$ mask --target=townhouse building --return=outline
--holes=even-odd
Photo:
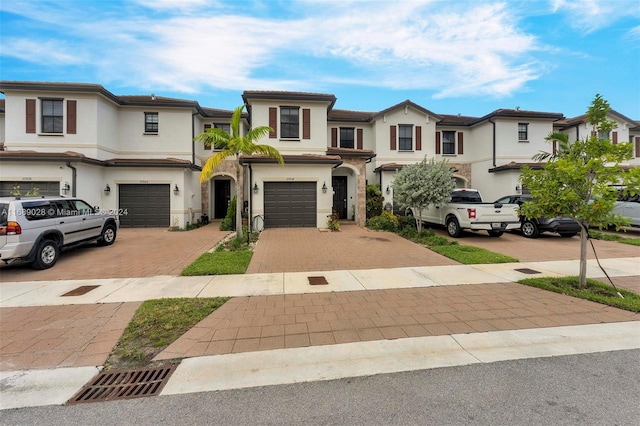
[[[152,95],[117,96],[98,84],[0,81],[0,90],[6,98],[0,102],[0,196],[37,188],[42,195],[78,196],[103,209],[119,212],[122,227],[184,227],[205,215],[211,218],[223,218],[238,185],[244,193],[242,207],[250,217],[263,216],[265,227],[327,227],[327,217],[335,210],[341,219],[351,219],[362,226],[366,222],[365,197],[367,183],[380,185],[387,208],[399,210],[393,202],[393,178],[400,168],[425,159],[448,160],[458,187],[477,187],[488,201],[522,190],[518,181],[522,164],[537,166],[531,159],[536,153],[553,149],[544,138],[554,130],[567,132],[574,139],[592,134],[584,116],[567,119],[562,113],[500,109],[481,117],[438,114],[408,100],[376,112],[334,109],[337,99],[331,94],[275,91],[244,91],[240,96],[245,107],[240,132],[256,126],[269,126],[274,130],[259,143],[272,145],[284,155],[284,166],[264,156],[253,155],[225,161],[207,182],[199,183],[200,168],[216,148],[194,142],[194,137],[212,127],[229,130],[232,111],[200,106],[199,102]],[[629,141],[634,144],[634,157],[627,166],[640,167],[640,123],[612,110],[609,117],[619,124],[609,137],[613,143]],[[236,183],[236,167],[241,167],[240,179]]]

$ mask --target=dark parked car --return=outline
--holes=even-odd
[[[528,238],[536,238],[543,232],[556,232],[562,237],[570,238],[576,235],[580,230],[580,226],[574,219],[562,217],[548,218],[527,219],[521,215],[521,230],[523,235]],[[524,194],[518,195],[510,195],[499,198],[496,202],[504,204],[513,203],[521,205],[527,201],[531,200],[531,196]]]

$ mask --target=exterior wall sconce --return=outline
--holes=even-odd
[[[520,192],[521,188],[521,187],[518,183],[515,188],[515,190],[518,194]]]
[[[259,192],[259,188],[257,184],[257,183],[258,182],[254,183],[253,190],[254,194],[257,194]]]
[[[326,182],[324,182],[322,188],[322,192],[325,193],[326,193],[328,188],[327,189]]]
[[[178,195],[180,191],[178,186],[176,183],[173,190],[174,194],[174,195]]]
[[[389,194],[390,194],[391,190],[390,191],[390,186],[388,185],[386,189],[386,193]]]
[[[104,190],[105,195],[109,195],[111,191],[111,189],[108,183],[105,187]]]
[[[65,182],[65,183],[62,188],[63,193],[66,194],[67,194],[70,189],[70,186],[68,182]]]

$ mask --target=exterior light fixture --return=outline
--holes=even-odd
[[[521,187],[518,183],[515,188],[516,192],[519,193],[521,189]]]
[[[326,193],[328,188],[327,189],[326,182],[324,182],[322,188],[322,192],[325,193]]]
[[[178,195],[180,191],[178,186],[179,185],[175,184],[173,191],[175,195]]]
[[[386,193],[389,194],[390,194],[391,190],[389,184],[386,189]]]
[[[259,188],[257,184],[257,183],[258,182],[254,183],[253,191],[255,195],[256,194],[259,192]]]
[[[104,191],[105,195],[109,195],[111,191],[111,189],[108,183],[107,183],[104,189]]]
[[[65,183],[62,188],[63,193],[66,194],[67,194],[70,189],[70,186],[68,182],[65,182]]]

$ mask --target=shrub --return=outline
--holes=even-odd
[[[339,231],[339,218],[336,211],[334,211],[329,217],[327,223],[329,229],[333,231]]]
[[[232,231],[236,229],[236,205],[237,201],[236,200],[236,196],[234,196],[230,203],[230,204],[227,210],[225,218],[221,222],[220,226],[220,230],[225,231]]]
[[[398,218],[392,213],[387,211],[383,211],[381,215],[373,217],[367,221],[367,227],[374,230],[382,230],[392,232],[396,232],[398,229]]]
[[[373,217],[381,215],[383,210],[383,206],[384,198],[378,186],[376,185],[367,185],[366,190],[366,215],[367,219],[373,218]]]

